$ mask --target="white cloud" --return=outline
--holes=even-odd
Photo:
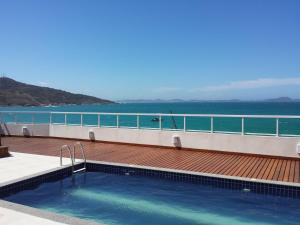
[[[191,92],[200,92],[198,91],[204,92],[219,91],[234,90],[249,89],[266,88],[271,87],[275,87],[291,85],[300,85],[300,78],[262,78],[260,79],[252,80],[236,81],[230,82],[226,84],[209,86],[205,86],[201,88],[193,89],[192,88]]]
[[[37,84],[40,86],[44,86],[45,87],[49,85],[47,84],[49,83],[45,82],[42,81]]]

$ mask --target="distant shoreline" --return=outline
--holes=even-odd
[[[213,103],[226,105],[226,103],[231,104],[229,103],[236,104],[257,104],[261,103],[276,104],[284,104],[282,103],[291,104],[295,104],[300,103],[300,101],[293,101],[287,102],[281,101],[283,102],[262,101],[196,101],[191,101],[173,102],[169,102],[165,101],[167,102],[123,102],[105,103],[85,104],[67,104],[47,105],[0,105],[1,108],[19,107],[30,108],[40,107],[47,108],[55,108],[73,106],[79,106],[77,107],[84,106],[96,106],[117,105],[150,105],[155,104],[162,105],[183,104],[181,105],[188,104],[213,104]]]
[[[260,103],[258,102],[265,103],[277,103],[275,102],[282,103],[295,103],[300,102],[300,99],[290,99],[286,100],[278,98],[279,99],[275,99],[255,100],[120,100],[115,102],[122,104],[135,103],[179,103],[240,103]]]

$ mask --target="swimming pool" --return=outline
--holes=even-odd
[[[168,224],[177,225],[218,225],[222,224],[241,225],[264,225],[278,224],[292,225],[299,224],[300,206],[300,199],[289,198],[258,194],[246,191],[218,188],[210,186],[143,176],[132,176],[128,173],[122,174],[112,174],[101,172],[86,172],[59,180],[41,184],[36,188],[19,192],[6,197],[3,199],[13,202],[58,213],[95,221],[106,225],[155,225],[164,225]]]

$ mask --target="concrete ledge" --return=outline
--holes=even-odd
[[[174,136],[179,137],[182,149],[196,149],[200,150],[204,149],[217,151],[252,154],[298,158],[299,156],[296,150],[297,148],[297,144],[300,144],[300,137],[285,137],[244,135],[237,134],[215,133],[208,133],[184,131],[160,130],[139,129],[117,128],[78,126],[56,125],[51,124],[50,127],[50,137],[66,138],[90,140],[89,133],[90,131],[94,133],[94,137],[96,141],[114,142],[143,145],[150,145],[166,147],[175,147],[173,141]]]
[[[15,203],[0,199],[0,212],[1,211],[1,207],[6,209],[15,211],[16,212],[9,215],[4,213],[1,218],[1,213],[0,214],[0,225],[2,221],[7,221],[11,224],[26,224],[19,221],[25,221],[29,219],[34,219],[34,221],[29,221],[29,225],[58,225],[62,224],[75,225],[99,225],[99,223],[62,214],[52,212],[32,207],[16,203]],[[39,176],[44,175],[70,167],[70,165],[65,165],[65,166],[53,168],[45,171],[43,171],[19,178],[7,182],[1,183],[0,181],[0,188],[5,186],[34,178]],[[76,163],[76,166],[82,163]],[[39,217],[43,220],[38,220]]]
[[[48,220],[52,221],[57,222],[57,224],[81,225],[101,225],[101,224],[91,221],[69,216],[67,215],[59,214],[27,206],[3,200],[0,200],[0,207],[1,207],[12,210],[18,212],[24,213],[31,216]],[[17,218],[10,217],[12,218],[5,218],[10,221],[11,221],[12,225],[16,220],[17,222]],[[17,214],[14,216],[18,216],[20,217],[21,216]],[[46,220],[44,224],[48,224]],[[31,221],[27,221],[30,223],[27,224],[31,224]],[[35,224],[37,223],[32,223]],[[52,224],[54,223],[49,223]]]
[[[12,123],[8,123],[6,124],[0,124],[0,134],[4,135],[5,136],[15,135],[22,136],[49,136],[49,124],[29,124],[23,123],[25,124],[16,123],[18,124]],[[26,133],[25,134],[23,128],[25,128]]]
[[[0,146],[0,158],[7,157],[9,156],[8,147],[6,146]]]

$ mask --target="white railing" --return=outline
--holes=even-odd
[[[179,130],[193,132],[197,131],[199,132],[222,133],[228,133],[246,135],[264,135],[287,136],[300,136],[300,128],[294,135],[293,133],[287,134],[281,134],[280,129],[280,120],[285,119],[296,119],[300,121],[300,116],[296,115],[239,115],[217,114],[174,114],[152,113],[121,113],[99,112],[58,112],[36,111],[0,111],[0,123],[13,123],[17,124],[20,123],[33,124],[44,123],[56,125],[70,125],[86,126],[109,127],[113,127],[118,128],[122,127],[140,129],[149,129],[172,130]],[[252,133],[250,132],[246,132],[245,121],[247,119],[274,119],[275,133],[270,132],[266,133],[256,132]],[[234,119],[232,118],[240,119],[240,131],[225,131],[215,129],[215,118],[224,119],[229,118]],[[200,129],[189,129],[187,118],[206,118],[211,121],[209,129],[202,130]],[[163,118],[182,118],[181,128],[167,128],[163,126]],[[158,125],[153,127],[145,127],[141,126],[141,117],[149,117],[154,118]],[[120,126],[120,118],[123,116],[135,117],[135,126]],[[84,116],[92,116],[90,115],[96,116],[96,122],[92,124],[84,124]],[[111,116],[115,117],[115,121],[114,125],[105,125],[105,116]],[[68,118],[72,115],[76,115],[79,116],[79,123],[72,124],[68,122]],[[36,120],[38,115],[46,115],[48,119],[40,120],[42,119]],[[18,119],[21,115],[26,116],[27,120],[19,122]],[[63,120],[59,122],[55,122],[55,116],[62,116]],[[10,120],[5,119],[5,116],[9,116],[13,118]]]

